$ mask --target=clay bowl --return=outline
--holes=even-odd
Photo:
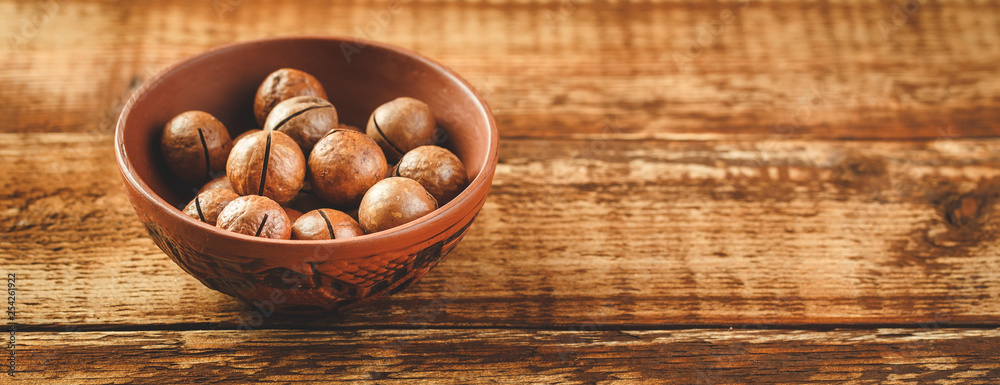
[[[455,72],[414,52],[376,43],[333,37],[288,37],[238,43],[216,48],[176,63],[145,83],[130,97],[118,121],[115,139],[117,160],[128,198],[155,244],[185,271],[210,288],[281,313],[320,313],[359,305],[403,290],[424,275],[459,243],[485,202],[497,164],[498,132],[491,111],[474,89]],[[185,216],[177,209],[192,199],[198,187],[180,182],[167,170],[157,144],[166,121],[186,110],[203,110],[219,118],[234,136],[254,126],[253,101],[257,86],[271,72],[287,66],[311,73],[321,81],[344,123],[364,128],[370,113],[380,104],[405,95],[428,102],[446,135],[445,145],[461,158],[469,173],[471,184],[453,200],[421,219],[393,229],[350,239],[319,241],[297,241],[264,239],[224,231]]]

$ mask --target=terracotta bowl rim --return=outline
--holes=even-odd
[[[158,210],[178,221],[194,226],[200,226],[202,230],[230,242],[244,242],[249,245],[286,245],[291,247],[346,246],[355,244],[366,245],[381,245],[380,250],[387,245],[400,245],[412,244],[414,239],[427,239],[450,227],[452,222],[459,221],[480,205],[485,197],[477,197],[477,192],[485,188],[487,195],[498,161],[499,133],[493,113],[484,99],[468,82],[454,71],[440,63],[413,51],[387,44],[354,37],[331,35],[292,35],[241,41],[217,46],[192,55],[171,64],[146,81],[129,97],[117,121],[114,143],[117,163],[125,181],[141,194],[144,199],[153,203]],[[328,240],[286,240],[255,237],[223,230],[189,217],[157,195],[137,174],[132,165],[124,145],[125,122],[132,111],[150,89],[162,82],[164,77],[178,69],[223,52],[263,43],[288,42],[292,41],[321,41],[329,43],[367,44],[364,49],[379,49],[407,57],[445,75],[450,79],[460,85],[466,96],[474,97],[478,115],[486,117],[489,126],[488,139],[489,147],[484,165],[467,187],[456,197],[430,214],[396,228],[352,238]],[[442,229],[429,234],[420,234],[434,228]]]

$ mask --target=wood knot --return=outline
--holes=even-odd
[[[851,157],[846,160],[841,170],[846,174],[857,176],[875,176],[884,174],[886,171],[886,165],[884,160],[876,158],[869,158]]]
[[[992,205],[998,194],[990,191],[996,190],[991,184],[974,191],[964,193],[952,192],[945,192],[931,202],[938,208],[940,220],[931,221],[930,225],[926,230],[926,239],[931,245],[948,248],[967,247],[986,242],[992,242],[999,233],[991,209]]]
[[[878,176],[885,174],[887,170],[887,165],[885,159],[878,157],[864,155],[856,153],[847,153],[835,167],[834,171],[843,178]]]
[[[984,201],[980,198],[967,195],[951,201],[945,205],[945,218],[949,224],[958,227],[963,227],[975,222],[978,218]]]
[[[867,156],[859,154],[847,154],[833,169],[833,180],[845,187],[858,190],[873,191],[877,191],[886,188],[887,179],[885,177],[887,173],[888,166],[885,159],[878,157]]]

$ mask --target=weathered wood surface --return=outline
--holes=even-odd
[[[1000,6],[990,1],[583,1],[325,1],[180,0],[149,2],[78,0],[0,1],[0,271],[17,273],[19,383],[138,383],[347,381],[353,379],[414,380],[418,382],[721,383],[765,382],[986,383],[999,378],[1000,334],[1000,76]],[[495,111],[503,140],[493,192],[462,244],[416,286],[387,300],[342,314],[300,319],[266,314],[205,288],[169,261],[145,235],[122,192],[109,136],[125,98],[156,71],[190,54],[233,41],[290,34],[333,34],[372,38],[419,51],[455,69],[479,89]]]
[[[633,137],[689,138],[752,137],[782,133],[815,138],[933,138],[942,129],[953,125],[969,137],[993,136],[1000,128],[1000,81],[995,68],[1000,59],[1000,30],[995,3],[987,1],[914,1],[918,6],[899,15],[896,10],[906,2],[874,1],[634,1],[612,2],[575,0],[422,2],[302,1],[275,3],[247,0],[185,0],[152,2],[52,1],[0,1],[0,32],[7,34],[0,48],[0,110],[5,130],[22,132],[110,130],[121,104],[137,83],[178,59],[220,44],[268,36],[296,34],[331,34],[371,38],[416,50],[451,66],[477,86],[495,110],[502,134],[520,137],[600,136],[607,116],[619,116],[626,133]]]
[[[25,334],[21,360],[30,370],[18,375],[23,383],[64,384],[144,383],[177,384],[229,382],[291,383],[296,382],[336,383],[379,380],[379,384],[496,383],[636,383],[704,384],[727,383],[826,383],[887,384],[937,383],[988,384],[1000,377],[1000,363],[995,359],[1000,343],[1000,330],[898,329],[811,331],[764,330],[601,331],[471,330],[364,330],[331,332],[271,330],[222,334],[208,331],[140,331]]]
[[[308,321],[312,326],[407,325],[415,312],[437,299],[448,298],[447,311],[428,322],[439,326],[550,326],[595,322],[617,325],[865,324],[930,322],[997,325],[1000,318],[999,242],[1000,140],[944,140],[931,142],[775,141],[712,142],[537,140],[504,140],[493,190],[480,216],[461,245],[414,289],[368,309]],[[123,194],[110,146],[79,134],[0,134],[3,189],[0,227],[6,231],[1,246],[15,257],[5,265],[21,277],[24,324],[114,327],[125,324],[229,323],[247,317],[248,308],[204,288],[174,265],[149,241]],[[284,325],[301,324],[302,319],[277,317],[268,321]]]

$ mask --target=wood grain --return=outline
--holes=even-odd
[[[987,384],[1000,377],[1000,364],[995,360],[1000,344],[1000,330],[902,329],[811,331],[764,330],[602,331],[486,330],[366,330],[323,332],[277,330],[227,333],[204,331],[159,331],[55,333],[27,333],[21,339],[18,384],[94,384],[154,382],[166,384],[217,382],[291,383],[304,382],[338,383],[375,380],[385,384],[405,383],[432,384],[503,383],[631,384],[648,383],[691,384],[758,383],[834,383],[875,384],[946,383]]]
[[[249,382],[508,383],[995,383],[1000,376],[1000,137],[1000,77],[1000,3],[982,0],[898,1],[467,0],[337,1],[170,0],[141,2],[82,0],[0,0],[0,271],[17,273],[18,378],[0,374],[0,383],[57,384]],[[121,190],[110,135],[123,103],[137,87],[174,61],[223,44],[274,35],[342,35],[369,38],[416,50],[458,71],[477,88],[494,109],[503,139],[493,191],[463,243],[417,285],[391,298],[345,313],[311,317],[278,317],[207,289],[177,267],[148,239]]]
[[[0,32],[17,42],[0,45],[0,114],[7,132],[110,132],[121,105],[135,87],[158,70],[182,58],[221,44],[275,35],[330,34],[370,38],[417,50],[457,70],[477,87],[495,110],[502,134],[507,137],[600,138],[610,117],[618,118],[622,134],[632,138],[691,139],[757,138],[777,134],[800,138],[934,138],[951,126],[962,137],[995,137],[1000,130],[1000,84],[995,65],[1000,59],[1000,10],[995,3],[980,1],[928,1],[898,17],[899,4],[883,1],[734,1],[712,2],[654,1],[454,1],[348,2],[299,1],[276,4],[256,1],[200,0],[144,2],[51,1],[56,7],[42,6],[50,2],[0,2]]]
[[[493,190],[482,212],[461,245],[413,289],[370,307],[339,315],[313,318],[267,317],[267,326],[354,327],[361,325],[416,325],[546,327],[594,322],[607,325],[741,325],[912,324],[996,325],[1000,315],[1000,259],[998,200],[1000,196],[1000,140],[945,140],[926,142],[799,141],[795,140],[695,142],[608,140],[507,140],[503,141]],[[148,239],[122,192],[110,145],[80,134],[0,134],[0,179],[4,184],[0,220],[5,267],[22,278],[23,323],[48,328],[114,329],[123,325],[195,324],[223,328],[257,316],[254,310],[203,287],[170,262]]]

